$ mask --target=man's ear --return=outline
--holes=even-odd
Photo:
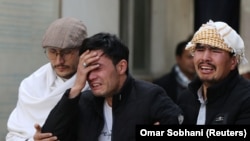
[[[236,66],[237,68],[238,63],[238,59],[239,61],[238,56],[233,56],[231,60],[231,70],[235,69]]]
[[[117,72],[120,74],[124,74],[126,71],[128,67],[128,64],[126,60],[122,59],[116,66]]]

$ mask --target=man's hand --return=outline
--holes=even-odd
[[[52,133],[41,133],[41,126],[39,124],[35,124],[34,126],[36,130],[36,132],[33,137],[34,141],[59,141],[55,135],[54,137]]]
[[[152,125],[160,125],[160,122],[156,122]]]
[[[79,95],[81,91],[84,87],[87,81],[87,79],[88,73],[95,69],[97,69],[99,66],[99,64],[94,64],[94,62],[95,62],[100,58],[100,54],[94,51],[91,51],[87,50],[81,56],[80,55],[79,62],[76,75],[76,80],[70,91],[69,98],[74,98]]]

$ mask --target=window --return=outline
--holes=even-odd
[[[123,41],[127,44],[130,49],[130,59],[129,63],[130,65],[130,72],[131,72],[137,75],[147,75],[149,72],[150,66],[149,61],[150,63],[150,35],[151,35],[150,31],[151,9],[151,0],[121,0],[120,3],[121,14],[120,17],[120,36]]]

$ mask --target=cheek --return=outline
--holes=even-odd
[[[73,57],[65,62],[69,65],[71,64],[75,66],[78,66],[79,61],[79,57]]]
[[[192,61],[194,64],[198,64],[198,60],[199,60],[197,56],[195,57],[194,57]]]

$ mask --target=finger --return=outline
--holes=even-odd
[[[85,51],[82,55],[81,53],[80,58],[82,60],[85,60],[90,57],[90,53],[91,54],[89,50]]]
[[[93,52],[87,52],[85,55],[85,53],[81,55],[80,60],[80,62],[79,63],[84,66],[86,67],[90,65],[89,64],[93,63],[93,62],[98,60],[99,58],[99,57],[97,53],[92,51]],[[83,65],[84,64],[86,65]]]
[[[160,125],[160,122],[155,122],[154,125]]]
[[[52,135],[52,133],[35,133],[34,137],[32,138],[36,141],[40,141],[43,140],[46,141],[44,140],[52,141],[57,140],[57,137]]]
[[[99,64],[95,64],[88,66],[85,68],[87,72],[89,72],[99,67],[101,65]]]
[[[36,132],[41,132],[41,126],[39,124],[35,124],[34,126],[36,130]]]
[[[81,56],[86,56],[88,53],[89,55],[89,52],[91,51],[87,50],[80,55]]]
[[[43,141],[47,140],[49,141],[53,141],[57,140],[57,138],[55,135],[54,137],[52,133],[41,133],[41,126],[39,124],[35,124],[34,126],[36,130],[35,135],[34,134],[33,139],[36,141],[40,141],[45,140]]]

